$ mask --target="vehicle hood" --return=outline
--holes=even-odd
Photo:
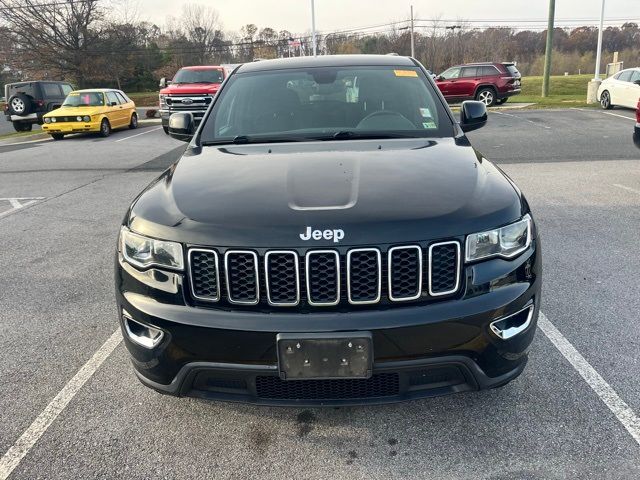
[[[174,85],[171,85],[160,90],[160,94],[213,94],[217,93],[221,85],[222,84],[178,84]]]
[[[88,115],[90,116],[100,114],[108,111],[108,108],[104,106],[100,106],[98,107],[61,107],[50,112],[44,115],[43,117],[73,116],[84,116]]]
[[[333,240],[301,240],[307,226],[320,230],[343,229],[344,237],[338,245],[383,244],[455,237],[500,226],[514,221],[526,213],[526,205],[516,187],[499,169],[485,159],[463,140],[449,139],[426,140],[414,139],[375,141],[366,140],[250,145],[227,145],[219,147],[195,147],[188,150],[183,158],[166,171],[141,194],[130,210],[128,222],[133,230],[150,236],[203,245],[263,247],[297,247],[337,246]]]

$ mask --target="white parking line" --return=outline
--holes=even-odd
[[[540,312],[538,325],[543,332],[560,352],[598,396],[626,429],[640,446],[640,419],[635,413],[620,397],[617,393],[547,318],[542,312]]]
[[[0,459],[0,480],[6,480],[13,471],[74,397],[109,356],[122,340],[119,327],[84,365],[45,408],[18,439]]]
[[[114,143],[116,143],[130,139],[136,137],[149,133],[156,131],[161,129],[163,127],[157,127],[144,132],[139,133],[134,135],[129,136],[115,141]]]
[[[627,119],[633,121],[635,121],[635,118],[629,117],[624,115],[601,111],[600,113],[617,117]]]
[[[633,188],[624,185],[618,184],[613,184],[613,186],[629,191],[635,193],[640,194],[640,190],[637,190]]]
[[[8,201],[12,208],[8,211],[0,212],[0,219],[11,214],[17,210],[24,208],[37,202],[41,200],[45,199],[45,197],[8,197],[6,198],[0,198],[0,202],[3,201]]]
[[[546,125],[542,125],[538,123],[522,117],[504,112],[492,111],[494,113],[498,115],[500,115],[512,117],[519,119],[519,120],[524,121],[545,129],[550,129],[552,128]]]

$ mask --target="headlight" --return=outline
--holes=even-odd
[[[122,253],[126,261],[135,266],[143,268],[153,265],[181,270],[184,268],[182,247],[180,243],[154,239],[136,234],[123,227],[120,233],[120,245]]]
[[[162,106],[166,105],[166,95],[164,94],[160,94],[159,97],[159,102],[160,106]]]
[[[50,123],[51,121],[51,119],[47,117],[45,117],[44,120],[45,123]]]
[[[531,227],[531,217],[527,214],[519,221],[501,228],[489,231],[468,235],[466,241],[466,261],[474,261],[491,257],[498,256],[506,258],[511,258],[516,256],[524,251],[530,246],[532,237]]]
[[[57,120],[56,117],[52,117],[51,120],[52,123],[56,123]]]
[[[75,119],[79,122],[82,122],[83,117],[81,116],[79,116]]]
[[[89,122],[91,121],[91,117],[89,116],[84,116],[83,119],[84,122]]]

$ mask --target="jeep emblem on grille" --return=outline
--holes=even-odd
[[[307,241],[312,239],[315,240],[333,240],[334,243],[337,243],[344,238],[345,232],[341,229],[312,230],[312,226],[306,226],[306,231],[298,236],[302,239],[300,240]]]

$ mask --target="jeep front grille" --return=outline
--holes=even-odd
[[[418,245],[396,246],[384,251],[374,248],[311,250],[302,252],[291,250],[269,250],[263,253],[246,250],[229,250],[222,252],[205,248],[193,248],[188,251],[189,277],[191,296],[198,303],[226,302],[233,305],[259,305],[277,307],[290,307],[300,305],[310,307],[327,307],[343,305],[363,305],[436,299],[456,294],[460,290],[462,253],[458,240],[430,244],[426,247]]]

